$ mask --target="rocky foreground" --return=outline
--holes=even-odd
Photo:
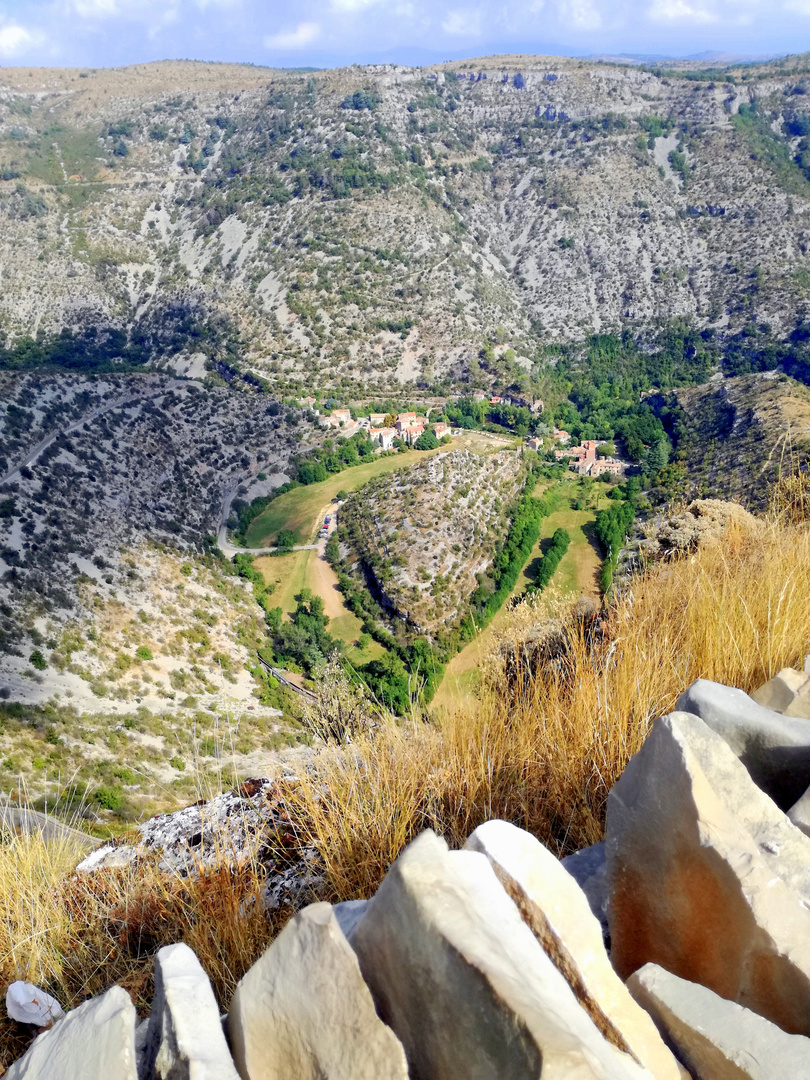
[[[153,1013],[140,1024],[126,991],[117,986],[62,1016],[56,1005],[32,1002],[37,990],[15,983],[6,1000],[10,1014],[51,1024],[6,1074],[7,1080],[371,1080],[412,1077],[421,1080],[586,1080],[807,1078],[810,1071],[810,665],[804,673],[787,669],[751,696],[702,679],[682,694],[675,712],[658,720],[610,794],[605,842],[559,862],[534,836],[502,820],[477,827],[461,851],[452,851],[432,831],[421,834],[398,858],[374,897],[333,906],[315,902],[298,913],[239,983],[227,1017],[220,1017],[210,984],[192,950],[182,943],[163,948],[156,957]],[[140,847],[94,852],[82,870],[160,848],[168,867],[176,868],[182,851],[205,858],[215,832],[239,821],[238,850],[265,820],[283,833],[284,812],[267,782],[251,782],[214,804],[196,808],[195,830],[178,814],[144,825]]]

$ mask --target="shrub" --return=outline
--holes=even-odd
[[[357,111],[368,110],[374,110],[382,99],[376,92],[369,90],[358,90],[348,96],[343,100],[341,108],[346,109],[352,109]]]
[[[144,661],[151,661],[153,657],[151,650],[148,646],[142,645],[137,648],[135,655],[137,660]]]
[[[101,786],[96,791],[94,795],[94,799],[101,808],[113,811],[120,809],[124,801],[123,793],[118,789],[113,787]]]
[[[47,662],[43,654],[39,649],[35,649],[30,655],[29,660],[32,666],[38,670],[45,670],[47,666]]]

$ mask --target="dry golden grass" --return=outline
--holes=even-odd
[[[290,913],[285,911],[268,918],[261,908],[263,876],[258,866],[236,867],[223,865],[188,878],[160,873],[155,865],[112,869],[78,876],[71,871],[83,854],[68,842],[44,842],[38,834],[5,834],[0,839],[0,990],[16,979],[26,979],[48,990],[67,1009],[119,982],[128,991],[141,1014],[147,1014],[151,1004],[154,954],[163,945],[185,940],[195,951],[212,981],[221,1008],[226,1008],[236,983],[263,951]],[[9,1020],[0,1016],[0,1073],[23,1052],[37,1031]]]
[[[519,641],[546,616],[526,604],[519,607],[484,669],[477,711],[447,713],[432,724],[389,725],[355,741],[351,753],[324,757],[318,777],[289,791],[304,832],[323,854],[332,899],[370,895],[404,844],[428,826],[458,845],[478,823],[492,817],[506,818],[528,829],[560,853],[586,845],[601,837],[607,794],[628,760],[640,747],[653,719],[672,710],[682,690],[700,676],[751,691],[785,665],[799,664],[810,645],[810,532],[775,521],[752,528],[732,522],[721,541],[683,559],[650,569],[603,615],[598,628],[579,621],[561,599],[556,605],[563,632],[548,661],[508,672],[501,647],[511,638]]]

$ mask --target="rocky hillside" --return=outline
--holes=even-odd
[[[804,59],[712,73],[661,71],[561,58],[509,56],[425,68],[371,67],[300,75],[240,66],[173,62],[104,71],[4,69],[0,78],[0,319],[14,364],[31,361],[22,336],[38,334],[43,355],[105,363],[123,354],[135,364],[182,351],[244,357],[255,370],[276,380],[347,379],[383,385],[451,372],[479,377],[531,369],[539,346],[604,330],[642,332],[681,315],[726,334],[755,322],[779,338],[792,329],[810,288],[810,184],[805,175],[809,80]],[[79,337],[54,340],[66,328]]]
[[[112,375],[99,378],[78,375],[0,372],[0,650],[25,658],[36,644],[31,635],[39,623],[77,618],[117,600],[134,611],[145,606],[150,574],[147,555],[129,550],[145,542],[162,545],[176,565],[168,573],[179,580],[183,551],[214,547],[218,526],[234,496],[252,497],[285,480],[291,454],[306,448],[313,429],[298,410],[288,410],[267,396],[156,375]],[[174,589],[175,600],[183,607],[183,597]],[[167,597],[154,600],[159,608]],[[231,610],[234,625],[240,616]]]
[[[438,454],[423,463],[371,481],[341,508],[339,531],[348,565],[371,582],[373,591],[384,598],[385,606],[420,629],[433,629],[440,625],[453,625],[466,611],[470,600],[491,567],[497,544],[504,539],[509,527],[509,511],[527,476],[520,454],[505,450],[484,456],[464,450]]]
[[[674,395],[678,406],[672,418],[676,445],[687,471],[685,492],[700,497],[718,497],[738,500],[759,511],[766,507],[771,486],[780,476],[790,474],[796,465],[806,462],[810,453],[810,390],[799,382],[775,371],[727,379],[717,376],[704,385],[680,390]]]

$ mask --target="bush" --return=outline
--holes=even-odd
[[[342,103],[342,109],[352,109],[357,111],[368,110],[374,110],[382,99],[376,92],[369,90],[359,90],[347,96]]]
[[[36,649],[30,654],[29,661],[33,667],[40,671],[45,670],[47,666],[47,662],[44,656],[40,650]]]
[[[100,786],[95,793],[94,799],[101,808],[112,811],[116,811],[120,809],[124,802],[124,797],[122,792],[118,789],[113,787]]]
[[[137,660],[144,661],[151,661],[153,658],[153,654],[148,646],[142,645],[137,648],[135,655]]]

